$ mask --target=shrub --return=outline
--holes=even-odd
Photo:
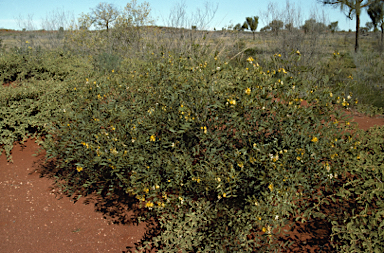
[[[45,134],[44,127],[51,122],[51,118],[59,105],[62,94],[65,89],[67,79],[74,80],[76,75],[84,76],[84,73],[89,73],[92,68],[87,62],[67,53],[61,51],[41,52],[31,48],[24,49],[16,49],[11,52],[5,52],[0,59],[0,83],[4,82],[17,81],[17,85],[0,86],[0,123],[0,154],[4,149],[8,159],[12,161],[11,152],[12,148],[15,141],[22,142],[29,137]]]
[[[194,252],[270,250],[280,246],[273,242],[289,218],[297,214],[299,220],[312,215],[322,215],[313,211],[313,204],[297,202],[297,195],[316,197],[319,202],[323,198],[322,194],[314,195],[324,185],[332,187],[333,179],[345,171],[344,153],[349,152],[348,133],[339,131],[349,125],[335,110],[338,101],[329,90],[301,89],[311,85],[298,76],[292,77],[285,69],[263,70],[249,57],[247,69],[233,68],[213,56],[199,63],[182,56],[160,55],[153,60],[125,74],[115,72],[74,83],[68,87],[62,103],[61,112],[53,119],[44,143],[48,159],[55,158],[58,167],[57,182],[64,182],[63,190],[77,197],[84,187],[90,193],[94,191],[100,194],[121,189],[136,197],[138,206],[148,209],[148,218],[155,217],[160,227],[160,233],[146,247],[157,247],[162,252],[177,252],[181,249]],[[291,56],[294,61],[299,57],[295,54]]]
[[[29,79],[43,80],[52,79],[62,81],[69,76],[73,76],[84,69],[87,69],[86,72],[90,72],[90,66],[86,59],[79,58],[61,49],[53,51],[43,51],[37,47],[35,49],[30,46],[24,48],[15,48],[9,52],[5,52],[0,59],[0,83],[4,83]]]
[[[384,128],[375,126],[366,132],[362,130],[358,131],[359,138],[357,142],[350,142],[351,148],[347,158],[350,164],[355,164],[350,167],[349,173],[343,176],[338,182],[339,186],[335,188],[334,193],[323,200],[326,203],[333,202],[339,206],[339,217],[332,215],[328,215],[328,220],[332,222],[332,231],[331,238],[335,241],[336,249],[340,252],[382,252],[384,248],[383,238],[384,232],[383,228],[384,224],[384,208],[382,196],[384,196],[384,189],[383,185],[384,173],[384,160],[382,155],[384,151]]]

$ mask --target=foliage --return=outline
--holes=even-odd
[[[255,40],[255,32],[257,28],[259,20],[259,17],[257,16],[253,17],[254,18],[250,17],[246,17],[246,21],[243,26],[244,29],[248,29],[252,31],[253,35],[253,40]]]
[[[44,51],[27,43],[13,50],[1,52],[0,67],[2,82],[17,81],[15,86],[0,87],[0,115],[0,146],[9,154],[14,142],[33,136],[39,137],[49,160],[54,160],[56,182],[66,192],[78,199],[83,195],[94,193],[103,195],[121,191],[136,198],[135,205],[145,211],[144,220],[156,220],[160,232],[143,245],[147,249],[157,247],[160,252],[243,252],[271,252],[287,246],[277,244],[276,239],[286,231],[281,229],[293,216],[300,222],[317,216],[333,222],[334,247],[343,252],[382,250],[382,214],[383,128],[377,128],[366,132],[355,132],[353,123],[341,112],[354,106],[372,113],[383,113],[382,109],[359,104],[362,102],[380,104],[383,67],[380,54],[362,50],[358,55],[347,52],[323,52],[322,61],[309,63],[303,60],[311,57],[310,53],[299,50],[279,52],[275,44],[273,49],[260,46],[247,48],[247,39],[236,40],[239,52],[219,50],[220,41],[212,39],[207,44],[193,43],[189,49],[184,51],[157,39],[143,42],[144,31],[134,19],[126,18],[127,27],[116,25],[106,35],[105,31],[91,31],[74,27],[66,33],[65,49]],[[355,204],[343,213],[331,214],[322,212],[329,202],[341,204],[349,200]],[[170,41],[176,40],[169,32]],[[141,54],[131,53],[143,49]]]
[[[116,26],[117,26],[121,28],[125,28],[135,26],[135,27],[149,25],[153,24],[154,22],[150,14],[151,10],[149,4],[146,2],[144,2],[139,5],[138,5],[136,0],[132,0],[131,2],[127,3],[120,15],[117,18],[116,22]]]
[[[382,239],[384,234],[384,206],[383,202],[384,190],[384,160],[382,155],[384,151],[384,128],[375,126],[366,132],[361,130],[357,133],[360,137],[358,142],[350,142],[351,150],[348,159],[355,164],[351,169],[346,177],[340,180],[341,186],[338,191],[328,197],[328,202],[340,203],[341,217],[331,217],[327,218],[332,222],[332,237],[335,243],[337,250],[341,252],[382,252],[384,248],[384,244]],[[352,208],[345,209],[346,203],[352,203]]]
[[[1,99],[0,106],[0,118],[2,119],[0,125],[0,153],[4,150],[8,159],[12,160],[10,153],[15,141],[21,142],[25,141],[28,137],[46,134],[44,130],[47,124],[50,124],[52,115],[59,105],[60,97],[64,95],[63,91],[66,84],[66,80],[71,80],[80,73],[89,73],[92,68],[87,62],[77,57],[61,51],[39,52],[31,48],[24,49],[15,49],[6,53],[0,57],[0,68],[1,78],[0,83],[16,81],[16,87],[10,83],[8,87],[1,85],[0,92]]]
[[[238,31],[239,31],[243,30],[242,25],[239,23],[237,24],[233,27],[233,30]]]
[[[332,33],[334,33],[339,30],[338,25],[338,21],[334,21],[336,22],[332,22],[328,25],[328,29],[331,30]]]
[[[343,118],[335,113],[335,105],[340,102],[326,89],[303,89],[312,86],[298,76],[290,76],[298,71],[289,72],[283,68],[264,70],[250,57],[246,68],[234,68],[222,62],[213,55],[205,61],[194,61],[182,56],[158,55],[153,60],[123,74],[112,73],[74,82],[69,86],[59,108],[60,114],[56,114],[46,136],[44,143],[48,159],[55,158],[60,169],[57,175],[58,182],[68,182],[63,185],[64,191],[77,196],[81,187],[101,193],[123,188],[138,199],[138,204],[147,209],[151,217],[155,217],[161,225],[161,234],[152,240],[163,252],[176,252],[181,249],[189,251],[230,251],[271,250],[277,247],[273,242],[288,219],[302,210],[306,216],[311,214],[310,203],[296,205],[293,201],[299,191],[305,196],[311,196],[323,185],[331,186],[333,181],[329,179],[329,173],[342,174],[345,162],[342,158],[349,148],[347,142],[341,142],[338,149],[328,148],[334,137],[345,141],[348,136],[339,131],[346,125],[341,125]],[[275,55],[274,60],[276,66],[284,63]],[[300,55],[293,52],[291,60],[298,60]],[[327,171],[327,163],[332,163],[332,171]],[[302,100],[307,100],[308,106],[302,106]]]
[[[305,33],[313,33],[315,32],[320,33],[326,30],[326,27],[324,23],[318,22],[314,19],[308,19],[310,20],[306,20],[304,25],[300,28],[303,29]],[[336,26],[337,28],[337,24],[336,22]]]
[[[369,5],[369,7],[367,11],[368,15],[369,15],[376,32],[378,25],[381,30],[381,43],[383,43],[384,31],[384,3],[381,1],[374,1],[373,3]]]
[[[108,31],[114,24],[116,20],[120,14],[118,10],[111,4],[103,3],[99,3],[92,11],[90,15],[93,24],[94,23],[98,29],[105,29]]]
[[[269,30],[273,32],[277,35],[278,35],[279,30],[284,27],[284,25],[283,21],[279,20],[274,20],[272,21],[265,27],[260,30],[263,31],[269,31]]]
[[[41,50],[41,48],[36,48],[29,46],[29,42],[27,40],[22,48],[14,48],[8,52],[4,53],[0,59],[0,84],[8,82],[19,81],[27,79],[45,80],[49,79],[58,80],[63,80],[68,77],[75,75],[78,68],[89,67],[87,61],[74,56],[68,52],[60,49],[56,51],[49,51]]]
[[[368,31],[372,30],[374,27],[373,23],[371,22],[366,22],[365,26],[367,27]]]

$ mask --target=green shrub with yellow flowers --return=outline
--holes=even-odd
[[[66,193],[78,199],[82,196],[95,193],[103,196],[122,192],[135,199],[135,205],[146,212],[139,218],[145,221],[156,220],[157,234],[137,248],[157,248],[159,252],[241,252],[276,251],[289,245],[277,241],[286,231],[286,225],[293,219],[304,221],[317,217],[332,222],[332,237],[336,248],[345,252],[376,252],[384,248],[381,241],[383,222],[383,161],[381,155],[384,149],[382,128],[375,128],[372,132],[357,131],[341,110],[355,103],[351,96],[336,92],[327,86],[327,78],[307,79],[305,73],[311,69],[300,66],[300,52],[296,51],[283,61],[277,53],[272,58],[270,67],[262,67],[250,56],[242,67],[235,67],[213,53],[201,59],[181,54],[148,54],[147,61],[121,61],[119,68],[98,73],[79,68],[77,75],[66,75],[59,85],[45,77],[34,90],[22,85],[14,89],[1,89],[8,99],[1,106],[8,109],[1,130],[4,135],[12,130],[7,121],[18,114],[19,139],[33,125],[43,132],[41,143],[46,151],[46,159],[54,161],[56,181]],[[324,213],[322,207],[331,203],[341,203],[354,200],[356,205],[339,216]],[[17,113],[18,103],[39,105],[35,111],[23,110],[23,114]]]
[[[162,252],[192,252],[271,251],[282,246],[273,242],[284,232],[282,228],[294,215],[298,221],[324,215],[316,208],[329,196],[318,190],[324,187],[331,188],[350,166],[347,159],[352,156],[351,145],[357,145],[356,137],[347,130],[353,126],[339,111],[341,98],[332,95],[332,91],[326,88],[317,90],[292,69],[264,69],[257,64],[252,57],[248,58],[246,68],[235,68],[213,55],[202,61],[189,58],[183,55],[161,54],[132,70],[129,65],[121,66],[119,71],[78,81],[69,86],[60,109],[48,131],[44,145],[49,158],[54,158],[59,169],[57,180],[65,183],[62,188],[69,194],[80,197],[81,188],[101,194],[122,189],[128,194],[135,197],[140,208],[147,209],[146,219],[155,218],[158,223],[160,233],[143,247],[156,247]],[[305,196],[315,198],[315,203],[297,201]],[[292,52],[290,61],[299,61],[300,52]]]

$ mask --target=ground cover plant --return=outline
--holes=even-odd
[[[197,39],[191,43],[188,37],[183,47],[171,43],[160,45],[146,43],[146,50],[141,50],[130,56],[123,50],[134,50],[144,43],[140,40],[121,49],[114,49],[105,41],[91,40],[105,36],[107,31],[76,30],[65,37],[75,39],[64,48],[49,50],[24,44],[20,47],[1,51],[0,64],[1,82],[8,84],[1,87],[1,146],[9,156],[14,141],[22,141],[31,136],[36,136],[47,154],[46,160],[54,163],[56,183],[67,193],[77,199],[90,194],[104,195],[122,192],[135,199],[134,205],[145,211],[137,221],[156,220],[156,234],[137,248],[148,250],[155,247],[159,252],[191,252],[278,251],[288,247],[288,243],[279,243],[278,238],[284,234],[290,218],[304,222],[312,217],[324,219],[332,223],[333,248],[338,252],[380,252],[383,248],[383,187],[384,171],[382,155],[384,148],[383,128],[377,127],[367,132],[357,131],[344,112],[365,102],[374,102],[361,107],[382,114],[379,98],[373,94],[381,92],[381,88],[367,85],[365,80],[380,81],[382,77],[369,70],[380,69],[380,65],[363,63],[374,62],[382,64],[379,59],[337,50],[326,52],[319,64],[310,64],[318,56],[307,44],[303,51],[291,48],[271,53],[225,46],[225,40],[204,37],[208,34],[193,31]],[[331,203],[340,205],[342,212],[328,213],[324,211]],[[175,40],[164,32],[163,43]],[[364,95],[363,85],[375,91]],[[254,40],[252,34],[246,44]]]

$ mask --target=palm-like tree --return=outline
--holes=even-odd
[[[253,40],[255,40],[255,32],[257,28],[259,20],[259,17],[257,16],[252,17],[254,18],[250,17],[246,17],[246,20],[243,26],[243,28],[251,30],[253,34]]]
[[[342,11],[347,9],[348,15],[346,16],[352,20],[354,15],[356,18],[356,26],[355,47],[355,52],[357,52],[359,48],[359,40],[358,42],[359,37],[360,19],[361,11],[362,9],[367,7],[375,1],[376,0],[318,0],[319,2],[324,4],[325,5],[332,5],[335,7],[340,7]]]

